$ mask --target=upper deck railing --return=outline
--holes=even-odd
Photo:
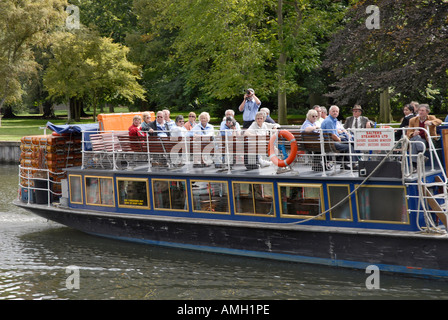
[[[286,129],[281,129],[241,131],[237,134],[215,130],[212,135],[191,135],[191,131],[182,137],[166,137],[156,136],[130,137],[127,131],[113,131],[90,134],[90,141],[83,140],[83,152],[82,169],[130,170],[140,168],[165,168],[169,169],[202,167],[215,168],[221,172],[226,171],[230,173],[237,168],[255,169],[275,166],[272,160],[288,158],[291,151],[291,142],[282,137],[278,137],[278,132]],[[387,161],[399,162],[404,178],[416,172],[415,161],[411,154],[412,146],[419,143],[427,159],[426,167],[433,171],[443,167],[438,155],[438,151],[431,138],[427,147],[424,143],[411,141],[405,137],[400,140],[395,140],[395,132],[405,132],[411,128],[395,128],[351,129],[347,130],[347,140],[337,142],[332,139],[330,133],[323,130],[309,133],[293,127],[288,127],[287,131],[291,133],[298,146],[294,161],[277,172],[284,172],[293,169],[297,173],[303,175],[309,174],[318,175],[359,174],[359,162],[370,161],[380,161],[387,157]]]

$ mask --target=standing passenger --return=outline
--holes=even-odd
[[[240,104],[239,109],[240,112],[243,112],[243,128],[245,129],[249,128],[251,124],[255,121],[255,117],[261,104],[261,101],[256,97],[253,89],[249,88],[244,95],[244,99],[242,103]]]

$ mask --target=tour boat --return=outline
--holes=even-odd
[[[351,130],[351,154],[337,152],[327,132],[302,133],[299,126],[285,126],[255,135],[226,135],[215,129],[215,136],[158,137],[160,136],[129,137],[127,129],[134,113],[103,116],[93,125],[57,126],[48,123],[51,134],[23,138],[18,197],[13,203],[44,218],[93,235],[140,243],[250,257],[360,269],[375,265],[380,271],[427,277],[448,278],[448,255],[446,174],[448,130],[439,127],[440,139],[435,143],[430,139],[428,148],[417,155],[410,155],[411,142],[405,136],[397,141],[394,132],[401,130],[387,125],[371,129]]]

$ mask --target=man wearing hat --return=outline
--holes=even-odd
[[[255,121],[255,117],[261,104],[261,101],[256,97],[253,89],[249,88],[250,89],[247,89],[244,95],[244,99],[242,103],[240,104],[239,109],[240,112],[243,112],[243,128],[245,129],[249,128],[251,124]]]
[[[372,128],[373,126],[372,122],[366,117],[362,115],[362,109],[360,105],[355,105],[352,110],[353,116],[346,119],[344,126],[345,129],[349,129],[368,128]]]

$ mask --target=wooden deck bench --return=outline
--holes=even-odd
[[[100,133],[89,136],[93,152],[102,159],[106,158],[110,161],[124,160],[129,163],[148,162],[148,153],[151,157],[151,162],[154,166],[158,164],[165,165],[180,162],[184,163],[186,159],[193,160],[193,164],[209,165],[213,163],[222,165],[242,163],[243,158],[245,165],[251,168],[258,167],[259,156],[267,156],[269,147],[270,135],[256,136],[221,136],[211,137],[207,136],[191,137],[160,137],[156,136],[140,137],[131,137],[126,133]],[[298,147],[298,153],[309,153],[317,156],[321,154],[322,150],[320,133],[309,133],[296,130],[290,131],[296,139]],[[323,150],[327,153],[331,154],[340,153],[336,149],[330,133],[323,133],[324,141]],[[114,150],[120,154],[111,160],[110,155]],[[289,143],[285,140],[286,152],[290,151]],[[179,157],[172,157],[173,152],[178,153]]]
[[[303,149],[305,151],[316,153],[320,153],[322,152],[320,136],[320,133],[310,132],[301,132],[301,134]],[[339,151],[335,148],[334,141],[332,137],[330,132],[323,133],[324,143],[324,149],[325,153],[339,153]]]
[[[146,153],[147,152],[146,137],[142,137],[125,135],[121,135],[117,137],[119,138],[120,148],[122,152]]]
[[[96,134],[90,134],[90,142],[92,149],[92,153],[87,153],[87,157],[86,162],[92,161],[97,165],[103,168],[113,168],[113,157],[112,153],[117,152],[121,150],[120,146],[119,137],[122,134],[116,133],[100,133]]]

